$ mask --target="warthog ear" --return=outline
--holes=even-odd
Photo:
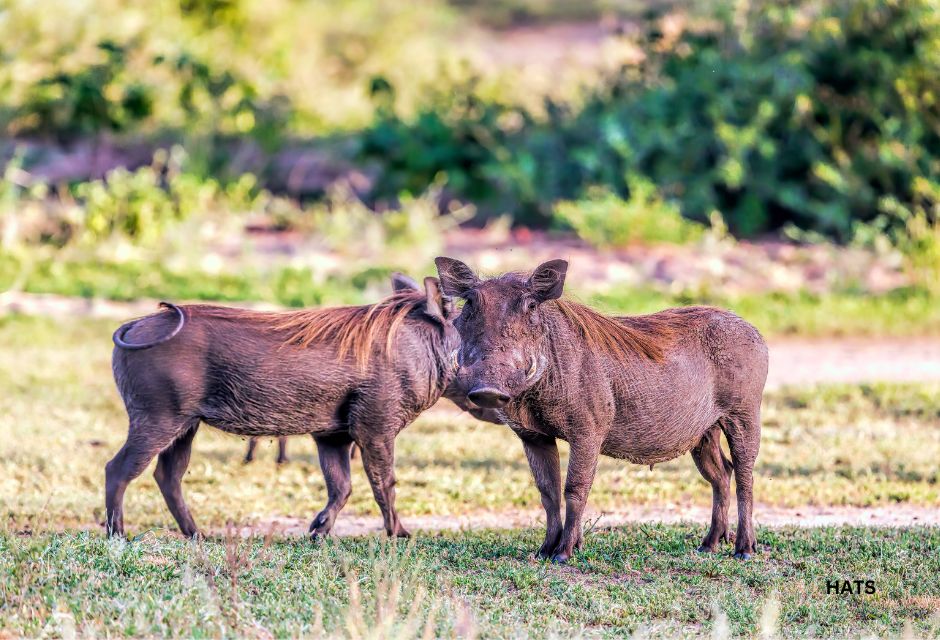
[[[557,259],[543,263],[535,269],[529,279],[527,284],[537,299],[541,302],[558,298],[562,295],[568,264],[565,260]]]
[[[415,280],[404,274],[396,272],[391,275],[392,288],[394,292],[409,291],[416,291],[420,292],[422,290],[419,284]]]
[[[437,257],[435,261],[444,293],[451,296],[464,297],[466,293],[480,284],[480,280],[470,267],[458,260],[445,257]]]
[[[447,321],[444,310],[445,298],[441,292],[440,283],[438,279],[433,277],[425,277],[424,282],[426,301],[425,314],[443,324]]]

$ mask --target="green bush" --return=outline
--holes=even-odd
[[[270,141],[271,124],[287,125],[295,135],[329,134],[367,124],[373,109],[365,89],[368,79],[379,74],[394,82],[403,109],[414,103],[422,86],[437,81],[441,66],[458,58],[452,36],[458,25],[456,12],[442,0],[406,4],[393,0],[326,0],[310,3],[281,0],[260,3],[241,0],[159,0],[130,3],[120,0],[88,0],[77,4],[68,0],[9,0],[0,5],[0,122],[8,134],[43,133],[86,135],[89,115],[96,130],[137,130],[125,116],[132,112],[144,115],[145,134],[192,125],[216,127],[213,133],[248,134]],[[109,54],[102,45],[115,49]]]
[[[625,198],[630,190],[624,176],[646,176],[665,197],[679,201],[684,215],[704,223],[712,211],[721,211],[733,232],[747,237],[792,224],[844,240],[850,237],[855,222],[872,220],[883,213],[878,204],[889,195],[906,207],[915,200],[914,180],[940,178],[940,14],[929,0],[838,0],[819,9],[814,3],[754,3],[745,14],[729,12],[713,29],[684,32],[667,46],[660,42],[662,31],[651,25],[644,47],[648,59],[638,68],[623,68],[590,91],[577,107],[548,101],[539,118],[524,109],[464,96],[445,109],[433,103],[415,118],[406,120],[386,110],[363,136],[363,155],[381,166],[377,198],[420,192],[439,174],[446,174],[453,195],[477,202],[483,214],[511,211],[519,222],[547,225],[557,200],[576,200],[597,185]]]
[[[556,205],[555,216],[557,220],[573,229],[582,238],[596,246],[605,248],[625,246],[635,242],[684,244],[701,237],[704,229],[700,224],[684,219],[676,205],[665,201],[659,196],[654,185],[645,179],[630,179],[630,195],[627,200],[606,191],[589,192],[587,198],[576,201],[561,201]]]
[[[29,87],[23,104],[17,109],[11,127],[14,132],[52,135],[65,142],[80,135],[97,135],[109,131],[119,131],[130,128],[149,117],[153,108],[153,92],[151,88],[135,79],[126,66],[127,48],[111,41],[101,41],[96,46],[104,58],[72,72],[60,68]]]
[[[18,158],[8,165],[0,185],[0,235],[6,248],[46,246],[55,250],[68,246],[94,247],[111,239],[127,244],[143,247],[156,247],[162,242],[167,232],[189,217],[197,216],[208,224],[223,218],[230,218],[237,223],[244,213],[251,211],[265,212],[276,209],[282,201],[258,189],[254,176],[244,175],[224,185],[213,179],[207,179],[182,170],[187,161],[185,152],[178,146],[170,150],[158,150],[151,164],[132,171],[122,168],[111,170],[103,179],[77,183],[55,189],[41,182],[16,183],[23,178],[29,178],[29,174],[21,171]]]

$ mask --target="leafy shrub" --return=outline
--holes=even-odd
[[[442,214],[439,209],[440,189],[434,186],[419,197],[404,196],[396,208],[377,212],[371,209],[345,188],[337,188],[326,203],[315,207],[310,214],[315,233],[334,251],[349,258],[368,258],[369,262],[392,266],[404,270],[412,270],[415,265],[429,264],[443,249],[443,232],[470,218],[474,211],[469,207],[456,207]]]
[[[15,133],[36,133],[55,136],[65,141],[80,135],[96,135],[108,131],[119,131],[132,127],[150,116],[153,108],[153,92],[151,88],[135,79],[127,68],[127,48],[111,41],[102,41],[96,46],[105,58],[74,71],[60,69],[41,79],[29,88],[23,104],[19,107],[10,127]]]
[[[367,124],[373,109],[364,87],[369,77],[384,75],[395,84],[402,108],[409,109],[424,85],[436,82],[441,66],[456,59],[455,44],[447,39],[457,29],[456,12],[442,0],[407,4],[394,0],[328,0],[312,3],[278,0],[257,3],[240,0],[192,0],[127,3],[122,0],[88,0],[77,4],[68,0],[8,0],[0,10],[0,119],[9,132],[66,131],[71,135],[85,135],[69,117],[69,91],[55,84],[55,78],[68,77],[93,87],[95,112],[95,118],[121,122],[122,91],[138,86],[146,89],[150,110],[145,122],[154,129],[177,128],[193,121],[185,103],[192,88],[190,106],[209,116],[217,108],[203,103],[208,94],[233,117],[217,123],[200,116],[200,125],[214,124],[223,133],[256,135],[267,141],[271,120],[289,124],[295,134],[329,134]],[[103,58],[100,43],[113,43],[126,53],[118,66]],[[55,120],[35,123],[36,115],[53,107]],[[226,79],[235,79],[232,89],[223,89]],[[225,95],[213,96],[217,87]]]
[[[176,153],[158,152],[152,165],[140,168],[133,172],[120,168],[110,171],[105,179],[76,184],[71,190],[72,195],[82,204],[78,237],[83,241],[92,244],[113,236],[121,236],[139,245],[152,245],[173,225],[192,215],[205,216],[220,212],[226,215],[237,215],[265,205],[269,196],[257,193],[254,176],[245,176],[224,187],[214,180],[201,178],[180,170],[185,155],[177,148]]]
[[[655,186],[645,179],[635,178],[630,181],[630,195],[627,200],[603,190],[590,191],[587,198],[576,201],[561,201],[556,206],[555,213],[556,219],[574,229],[580,237],[599,247],[618,247],[637,242],[684,244],[702,237],[703,228],[700,224],[683,219],[677,205],[664,201],[658,194]]]
[[[422,191],[438,174],[446,174],[453,195],[478,202],[484,214],[511,211],[518,221],[545,225],[550,221],[555,200],[577,200],[598,184],[623,197],[629,195],[625,175],[646,176],[666,198],[677,199],[686,217],[704,222],[712,211],[720,211],[735,234],[750,236],[792,224],[845,240],[851,236],[854,222],[872,220],[880,214],[879,201],[890,195],[906,206],[913,202],[915,178],[940,178],[940,15],[929,0],[838,0],[820,9],[813,3],[755,3],[743,14],[729,11],[714,29],[684,32],[664,47],[659,28],[651,26],[644,44],[649,56],[639,69],[628,67],[608,77],[575,106],[547,101],[544,116],[465,95],[454,102],[466,106],[444,110],[434,103],[410,121],[385,111],[364,135],[363,155],[383,166],[376,196],[384,199]]]
[[[883,213],[870,224],[860,224],[856,226],[855,240],[865,244],[884,245],[896,248],[903,256],[905,267],[912,282],[933,293],[940,293],[940,183],[917,177],[913,184],[914,202],[906,206],[893,196],[885,196],[879,204]],[[892,225],[894,220],[902,220],[903,226]]]
[[[54,191],[43,183],[32,181],[28,173],[22,171],[16,159],[8,164],[0,190],[0,215],[3,243],[5,247],[45,245],[56,248],[72,245],[93,246],[110,239],[140,246],[155,246],[172,227],[194,215],[208,221],[212,216],[239,219],[247,211],[264,211],[280,204],[280,200],[257,189],[255,177],[246,175],[223,186],[219,182],[194,175],[182,170],[187,157],[180,147],[158,151],[152,164],[132,171],[121,168],[110,171],[103,179],[79,183]]]

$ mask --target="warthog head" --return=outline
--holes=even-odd
[[[531,387],[541,378],[549,364],[547,344],[547,326],[540,312],[542,303],[561,297],[568,262],[554,259],[541,265],[530,274],[512,273],[483,281],[465,264],[457,260],[441,257],[436,262],[444,294],[460,297],[466,301],[455,323],[463,341],[455,362],[458,372],[455,384],[476,406],[497,410]]]

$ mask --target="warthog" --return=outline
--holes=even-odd
[[[459,406],[463,410],[469,412],[478,419],[498,424],[502,424],[496,411],[476,407],[467,401],[466,395],[456,390],[448,388],[443,395]],[[391,280],[393,292],[412,291],[421,291],[421,287],[415,280],[401,273],[392,273]],[[278,454],[276,460],[276,464],[282,464],[289,461],[286,450],[287,438],[282,436],[278,438]],[[245,464],[254,461],[254,454],[259,437],[250,437],[244,460]],[[355,460],[358,448],[354,443],[351,448],[350,458]]]
[[[389,536],[408,536],[395,509],[394,436],[437,401],[450,382],[459,338],[453,326],[453,303],[442,295],[436,278],[425,278],[423,291],[399,291],[377,304],[276,313],[203,305],[179,306],[163,303],[167,310],[123,325],[114,334],[113,372],[130,420],[127,442],[106,466],[106,525],[109,535],[123,534],[123,496],[127,486],[158,455],[155,479],[184,536],[194,536],[199,532],[182,495],[181,479],[189,463],[192,442],[200,422],[242,436],[314,435],[327,487],[328,502],[309,527],[314,536],[328,533],[350,494],[350,448],[354,442],[360,446],[363,464]]]
[[[287,437],[283,436],[277,438],[278,444],[278,454],[276,460],[276,464],[283,464],[289,461],[289,458],[287,454]],[[246,464],[252,462],[259,438],[255,436],[250,438],[249,438],[247,450],[243,460]]]
[[[699,549],[710,552],[729,537],[727,517],[731,471],[736,475],[738,522],[734,556],[745,560],[756,550],[752,519],[752,474],[760,443],[760,405],[769,360],[766,346],[756,328],[730,312],[704,306],[672,309],[646,316],[609,317],[575,302],[560,300],[568,263],[560,259],[544,263],[529,274],[513,273],[482,281],[466,264],[449,258],[436,259],[444,294],[462,297],[466,301],[455,323],[462,340],[455,384],[477,406],[498,410],[521,439],[546,513],[548,530],[538,555],[564,563],[582,543],[581,522],[600,454],[649,466],[690,452],[701,474],[713,486],[712,524]],[[566,510],[563,527],[560,515],[560,472],[556,438],[570,442],[570,457],[564,491]],[[730,447],[731,462],[724,457],[719,441],[723,431]]]

